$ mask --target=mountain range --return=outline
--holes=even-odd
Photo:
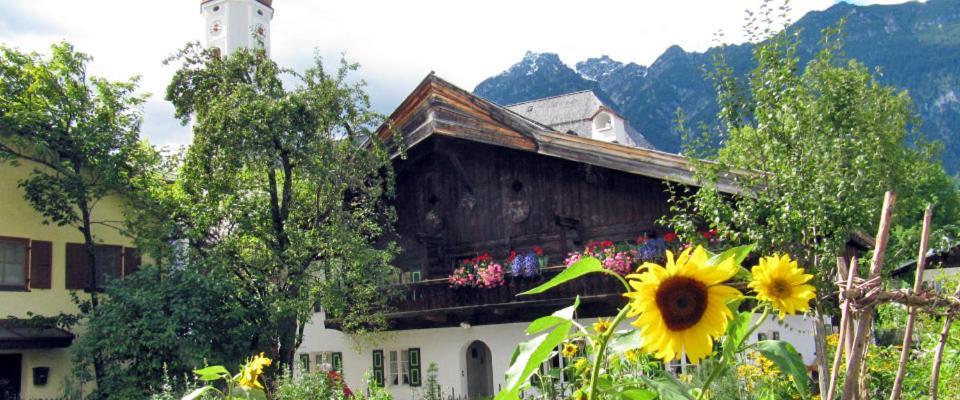
[[[844,56],[857,60],[874,70],[879,82],[908,91],[921,121],[919,131],[927,137],[944,143],[943,163],[948,172],[956,175],[960,170],[960,0],[930,0],[892,5],[859,6],[840,2],[825,10],[810,12],[788,27],[799,32],[801,43],[797,53],[803,65],[818,51],[822,29],[835,25],[844,17]],[[679,153],[682,141],[676,128],[676,110],[683,109],[687,126],[712,125],[716,123],[716,91],[704,72],[717,52],[721,52],[737,76],[745,76],[754,65],[752,58],[753,43],[713,47],[704,52],[688,52],[676,45],[670,47],[649,66],[617,61],[605,55],[578,62],[572,67],[564,64],[556,54],[527,52],[523,59],[500,74],[482,81],[474,90],[475,94],[504,105],[587,89],[593,90],[599,97],[624,116],[660,150]]]

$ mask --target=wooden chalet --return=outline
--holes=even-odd
[[[389,316],[393,329],[405,329],[523,321],[570,304],[576,295],[581,295],[583,316],[612,315],[623,300],[618,281],[605,276],[587,277],[540,296],[516,297],[518,293],[538,285],[542,280],[507,279],[507,285],[492,289],[450,288],[446,279],[459,261],[488,251],[495,259],[504,260],[511,249],[527,251],[541,245],[553,266],[544,270],[544,280],[561,270],[565,256],[594,240],[635,240],[640,234],[663,234],[656,221],[669,210],[664,183],[695,184],[685,157],[644,148],[625,146],[562,133],[459,88],[430,73],[402,103],[377,134],[393,152],[396,181],[397,232],[402,251],[396,262],[408,279],[402,288],[403,296]],[[722,181],[721,190],[734,193],[733,181]]]

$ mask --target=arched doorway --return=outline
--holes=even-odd
[[[491,359],[491,352],[488,346],[480,340],[472,342],[467,348],[466,353],[467,394],[469,399],[474,399],[493,396],[493,377]]]

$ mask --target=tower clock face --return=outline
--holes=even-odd
[[[209,33],[212,35],[219,35],[222,30],[222,25],[220,21],[215,21],[210,25],[209,29]]]

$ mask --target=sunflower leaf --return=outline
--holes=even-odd
[[[631,388],[627,388],[615,394],[615,399],[630,400],[652,400],[657,398],[657,393],[644,389],[633,387]]]
[[[715,266],[729,258],[733,257],[734,259],[735,265],[740,266],[745,259],[756,246],[754,243],[749,245],[739,246],[728,249],[723,252],[708,259],[707,266]]]
[[[640,376],[641,380],[657,392],[660,398],[665,399],[681,399],[694,400],[692,396],[690,396],[688,387],[669,374],[663,373],[655,379],[651,379],[645,376]]]
[[[205,387],[198,388],[194,390],[188,394],[182,397],[181,400],[193,400],[201,397],[205,393],[211,390],[215,390],[213,386],[203,386]]]
[[[568,267],[545,283],[535,288],[519,294],[520,295],[529,295],[542,293],[552,288],[569,281],[590,273],[603,272],[604,270],[599,260],[592,257],[587,257],[580,260]]]
[[[806,373],[806,367],[800,355],[790,343],[778,340],[765,340],[756,343],[757,349],[765,357],[771,360],[781,371],[792,376],[794,386],[802,398],[809,398],[808,379]]]
[[[551,315],[542,317],[537,319],[530,324],[526,330],[527,334],[537,334],[553,327],[565,321],[571,321],[578,306],[580,301],[579,296],[577,296],[573,305],[557,311]]]
[[[573,322],[566,321],[558,324],[556,328],[549,333],[538,336],[528,341],[519,344],[513,360],[505,375],[505,389],[496,395],[497,400],[515,399],[520,388],[539,367],[551,354],[557,346],[568,338]]]
[[[217,380],[230,375],[228,370],[224,367],[220,365],[215,365],[192,371],[197,375],[200,380],[206,381],[210,381]]]
[[[635,329],[624,330],[615,332],[608,346],[609,350],[614,353],[622,353],[632,349],[636,349],[641,347],[644,342],[639,330]]]

